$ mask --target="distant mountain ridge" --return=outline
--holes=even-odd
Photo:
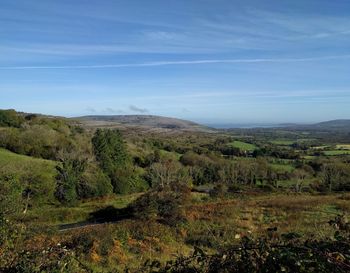
[[[73,118],[91,126],[96,127],[112,125],[118,125],[133,126],[153,128],[175,130],[187,130],[202,131],[215,130],[210,127],[186,120],[175,118],[152,115],[90,115]],[[302,124],[286,123],[273,126],[265,126],[261,127],[259,126],[255,127],[251,126],[246,128],[262,128],[267,127],[264,129],[282,128],[300,130],[307,130],[346,131],[350,131],[350,119],[339,119],[337,120],[333,120],[312,124]],[[239,127],[244,128],[246,127]]]
[[[348,127],[350,128],[350,119],[338,119],[336,120],[332,120],[318,123],[313,125],[313,126],[318,127],[338,128],[343,127],[341,128]]]
[[[284,126],[280,126],[282,127],[300,130],[298,129],[315,130],[336,131],[350,131],[350,119],[336,119],[338,120],[333,120],[321,122],[313,124],[297,125],[299,124],[289,124]]]
[[[209,128],[207,127],[191,121],[180,119],[167,117],[151,115],[91,115],[74,118],[82,122],[91,124],[95,122],[97,124],[105,125],[110,124],[119,124],[131,126],[138,126],[155,128],[164,129],[192,130],[209,130]]]

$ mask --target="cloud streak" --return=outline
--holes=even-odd
[[[131,111],[138,113],[144,113],[142,114],[149,112],[148,109],[142,108],[136,107],[138,106],[130,105],[129,108]]]
[[[305,62],[322,61],[335,60],[348,59],[350,58],[350,54],[345,55],[341,55],[327,56],[316,57],[294,58],[266,58],[244,59],[216,59],[194,60],[172,61],[147,62],[143,63],[116,64],[107,64],[85,65],[76,65],[54,66],[0,66],[0,70],[24,70],[47,69],[106,69],[121,68],[144,67],[173,66],[174,65],[189,65],[212,64],[224,64],[247,63],[282,63]]]

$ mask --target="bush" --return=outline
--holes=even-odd
[[[85,172],[83,173],[77,186],[77,194],[79,199],[81,199],[101,196],[105,196],[113,193],[113,188],[110,181],[109,177],[102,172],[96,165],[90,164]]]
[[[181,187],[179,186],[175,189],[168,188],[159,190],[153,190],[146,193],[134,201],[130,206],[132,209],[134,216],[140,219],[145,220],[159,220],[164,223],[172,226],[177,224],[185,220],[184,213],[184,207],[188,202],[190,198],[190,190],[185,186]]]
[[[214,198],[221,198],[225,197],[225,194],[226,196],[228,190],[226,185],[221,184],[217,184],[211,191],[210,189],[209,195]]]

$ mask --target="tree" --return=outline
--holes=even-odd
[[[93,149],[96,159],[102,169],[108,176],[111,180],[115,193],[121,193],[120,189],[125,185],[120,185],[126,183],[127,183],[131,175],[128,165],[130,165],[130,161],[127,153],[125,144],[119,131],[117,130],[106,130],[98,129],[95,133],[92,139]]]
[[[13,127],[19,127],[23,124],[25,120],[23,116],[18,113],[14,110],[0,110],[0,126]]]
[[[149,178],[151,182],[152,187],[158,187],[163,188],[170,185],[175,179],[176,181],[177,174],[181,167],[177,164],[175,164],[171,161],[165,161],[167,162],[156,163],[152,164],[149,169]]]
[[[340,162],[332,162],[330,163],[325,163],[322,167],[321,175],[322,181],[324,186],[328,188],[328,191],[337,190],[349,190],[350,188],[350,169],[348,165],[348,164]]]
[[[295,179],[295,190],[296,192],[300,192],[304,183],[306,178],[308,178],[310,174],[303,169],[295,169],[292,174],[292,175]]]
[[[105,196],[110,194],[114,191],[110,180],[108,176],[104,173],[102,171],[96,163],[92,162],[93,163],[88,163],[86,169],[80,178],[78,182],[77,189],[77,195],[79,199],[89,198],[99,196]]]
[[[226,184],[229,186],[231,186],[237,183],[237,174],[238,172],[233,162],[228,162],[230,163],[225,164],[219,172],[221,182],[225,183]]]
[[[105,172],[109,174],[113,174],[118,168],[122,168],[127,162],[128,158],[126,150],[125,144],[119,131],[120,130],[106,130],[98,129],[95,134],[92,140],[95,155],[97,160],[100,164],[102,168]]]
[[[87,160],[78,158],[67,157],[67,158],[61,160],[61,164],[56,167],[58,173],[56,177],[57,183],[55,194],[56,198],[61,202],[68,205],[72,204],[76,201],[78,196],[77,193],[79,182],[84,172],[87,165]]]

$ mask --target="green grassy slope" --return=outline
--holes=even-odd
[[[55,178],[56,172],[55,167],[57,163],[53,161],[45,160],[22,155],[16,154],[4,149],[0,149],[0,175],[8,175],[15,176],[23,186],[23,188],[30,187],[34,193],[31,199],[31,207],[39,207],[46,203],[50,203],[54,201],[54,196],[53,196],[56,184]]]
[[[45,175],[49,178],[53,178],[55,171],[55,167],[56,163],[54,161],[39,159],[28,156],[16,154],[9,151],[5,149],[0,149],[0,171],[6,172],[11,173],[9,172],[15,173],[21,176],[31,172],[37,171]]]

